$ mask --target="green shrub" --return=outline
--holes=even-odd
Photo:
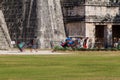
[[[70,50],[75,51],[119,51],[120,49],[114,48],[104,48],[100,49],[98,48],[89,49],[81,48],[74,48],[68,47],[64,48],[61,46],[55,46],[53,49],[53,50],[58,51],[65,51],[67,50],[70,51],[68,50],[72,51]]]
[[[60,46],[56,46],[53,48],[55,51],[62,50],[60,51],[65,51],[67,49]]]

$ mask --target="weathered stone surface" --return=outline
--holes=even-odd
[[[39,47],[42,48],[49,48],[51,47],[50,44],[51,41],[60,41],[64,39],[65,37],[65,33],[63,20],[61,7],[60,2],[60,0],[11,0],[13,1],[8,0],[4,0],[3,3],[3,10],[9,31],[10,33],[11,39],[17,42],[18,41],[23,41],[27,42],[35,36],[37,36],[39,39]]]
[[[37,0],[37,7],[38,11],[37,9],[38,13],[37,11],[38,26],[38,31],[39,29],[38,33],[39,41],[40,39],[41,48],[45,48],[50,47],[50,41],[60,41],[64,39],[65,38],[65,34],[63,22],[62,12],[60,4],[60,0]]]
[[[120,37],[119,35],[120,35],[119,31],[120,29],[120,1],[118,0],[62,0],[63,11],[65,26],[67,32],[66,32],[68,36],[78,36],[83,35],[84,37],[88,37],[92,39],[93,43],[101,44],[103,45],[102,48],[107,46],[108,47],[112,47],[114,43],[113,38],[116,38],[117,40],[118,41]]]
[[[11,40],[7,27],[4,17],[3,12],[2,14],[2,10],[0,10],[0,49],[8,49],[12,47],[11,42]]]

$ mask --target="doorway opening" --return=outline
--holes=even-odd
[[[105,25],[96,25],[95,28],[95,47],[98,48],[103,48],[104,46],[104,31]]]
[[[113,25],[112,28],[112,34],[113,44],[117,42],[118,42],[118,41],[120,37],[120,25]]]

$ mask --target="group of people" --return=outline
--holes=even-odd
[[[25,48],[30,48],[31,53],[33,50],[34,49],[37,53],[38,49],[38,40],[36,36],[28,42],[27,43],[23,42],[17,42],[17,46],[21,53],[22,52],[23,52]]]
[[[87,37],[83,38],[84,37],[77,38],[73,38],[67,37],[64,42],[61,43],[61,46],[65,48],[67,47],[76,48],[93,48],[94,46],[94,44],[91,38]]]
[[[106,46],[103,40],[102,40],[98,38],[96,39],[88,37],[72,38],[68,37],[67,37],[64,42],[61,42],[61,46],[64,48],[68,47],[75,48],[83,48],[87,49],[100,48],[106,48]],[[113,46],[112,44],[111,48],[115,48],[120,49],[120,38],[113,38]]]
[[[73,38],[68,37],[64,40],[66,41],[61,42],[61,45],[63,48],[70,47],[73,49],[78,48],[92,49],[96,47],[96,43],[95,45],[96,39],[94,42],[94,39],[89,37],[87,37]],[[23,52],[25,48],[30,48],[31,53],[33,50],[34,49],[37,53],[38,49],[38,42],[39,42],[36,36],[28,42],[27,43],[23,42],[19,42],[18,41],[17,46],[21,52]],[[120,48],[120,39],[114,38],[113,41],[113,47],[116,48]],[[100,48],[99,46],[98,48]]]
[[[113,41],[114,42],[113,47],[115,48],[119,48],[120,50],[120,38],[114,38]]]

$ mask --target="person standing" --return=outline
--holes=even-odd
[[[117,38],[114,38],[113,43],[113,47],[116,48],[118,47],[118,42]]]
[[[36,36],[34,38],[30,40],[30,50],[32,53],[33,49],[37,52],[38,52],[38,40]]]
[[[83,46],[86,50],[88,48],[88,44],[87,46],[88,42],[88,38],[87,36],[84,40]]]
[[[120,37],[118,40],[118,44],[117,48],[120,49]]]

